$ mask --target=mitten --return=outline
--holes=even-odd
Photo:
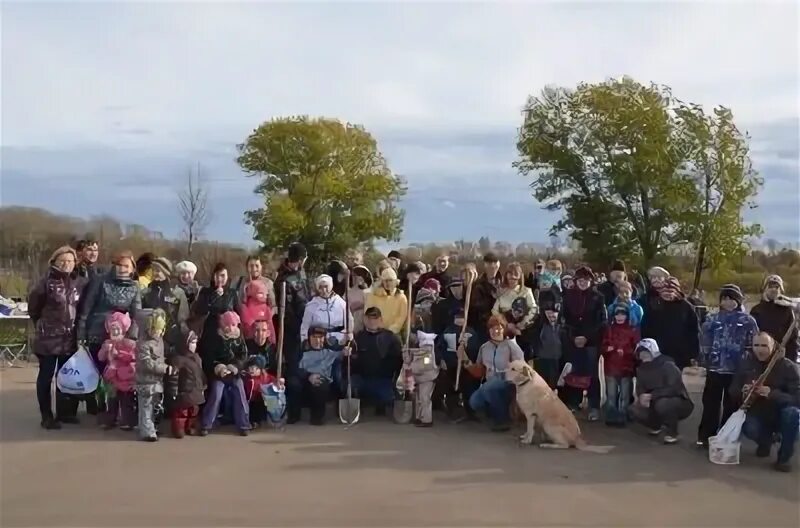
[[[220,378],[224,377],[228,369],[226,365],[220,364],[219,364],[214,367],[214,372],[216,376]]]
[[[228,364],[226,368],[230,373],[230,374],[234,376],[238,375],[239,370],[238,369],[236,366]]]

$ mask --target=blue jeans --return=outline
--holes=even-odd
[[[788,406],[780,409],[779,420],[775,427],[768,427],[756,416],[748,414],[742,430],[744,435],[760,445],[771,445],[773,433],[779,433],[781,437],[781,441],[778,453],[777,461],[780,463],[788,463],[794,454],[795,444],[798,437],[800,422],[800,410],[796,407]]]
[[[500,378],[495,378],[485,382],[473,393],[469,400],[469,404],[472,409],[477,412],[485,410],[493,421],[499,425],[506,425],[510,420],[509,411],[512,395],[512,384]]]
[[[369,399],[380,405],[388,405],[392,403],[394,399],[394,380],[387,378],[366,378],[359,375],[352,375],[352,389],[355,396],[361,398]],[[342,387],[342,396],[346,395],[346,383]]]
[[[605,376],[606,392],[606,417],[607,421],[616,422],[624,422],[626,417],[626,411],[630,401],[632,386],[632,378],[628,377],[617,377]]]

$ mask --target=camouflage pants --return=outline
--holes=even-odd
[[[156,408],[160,406],[162,395],[162,389],[156,385],[137,385],[136,389],[138,401],[138,434],[140,438],[145,438],[157,436],[155,421]]]

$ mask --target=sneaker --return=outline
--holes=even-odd
[[[756,452],[756,457],[761,458],[766,458],[770,456],[771,452],[771,444],[764,444],[762,445],[758,445]]]
[[[52,417],[46,417],[42,419],[40,424],[43,429],[50,430],[57,430],[61,429],[61,425],[58,420]]]
[[[595,422],[599,420],[600,418],[600,411],[597,409],[591,409],[588,414],[588,420],[591,422]]]
[[[249,430],[245,429],[240,429],[239,432],[239,436],[245,437],[249,436]]]
[[[679,437],[677,436],[669,435],[665,435],[663,439],[664,444],[671,445],[671,444],[675,444],[679,441]]]
[[[158,436],[157,436],[153,435],[155,436],[150,436],[140,439],[143,441],[152,443],[158,441]]]
[[[648,429],[648,434],[651,436],[656,436],[660,435],[663,429],[664,428],[658,427],[660,428],[656,428]]]
[[[425,428],[429,428],[433,426],[433,423],[431,422],[422,422],[420,421],[414,424],[416,427]]]
[[[792,472],[792,467],[790,463],[788,462],[777,462],[773,465],[773,469],[776,471],[786,473]]]

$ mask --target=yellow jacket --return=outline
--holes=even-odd
[[[408,301],[405,294],[398,289],[395,294],[390,296],[382,286],[378,285],[373,290],[366,295],[364,311],[372,307],[376,307],[381,311],[384,327],[396,334],[403,332],[407,317]]]

